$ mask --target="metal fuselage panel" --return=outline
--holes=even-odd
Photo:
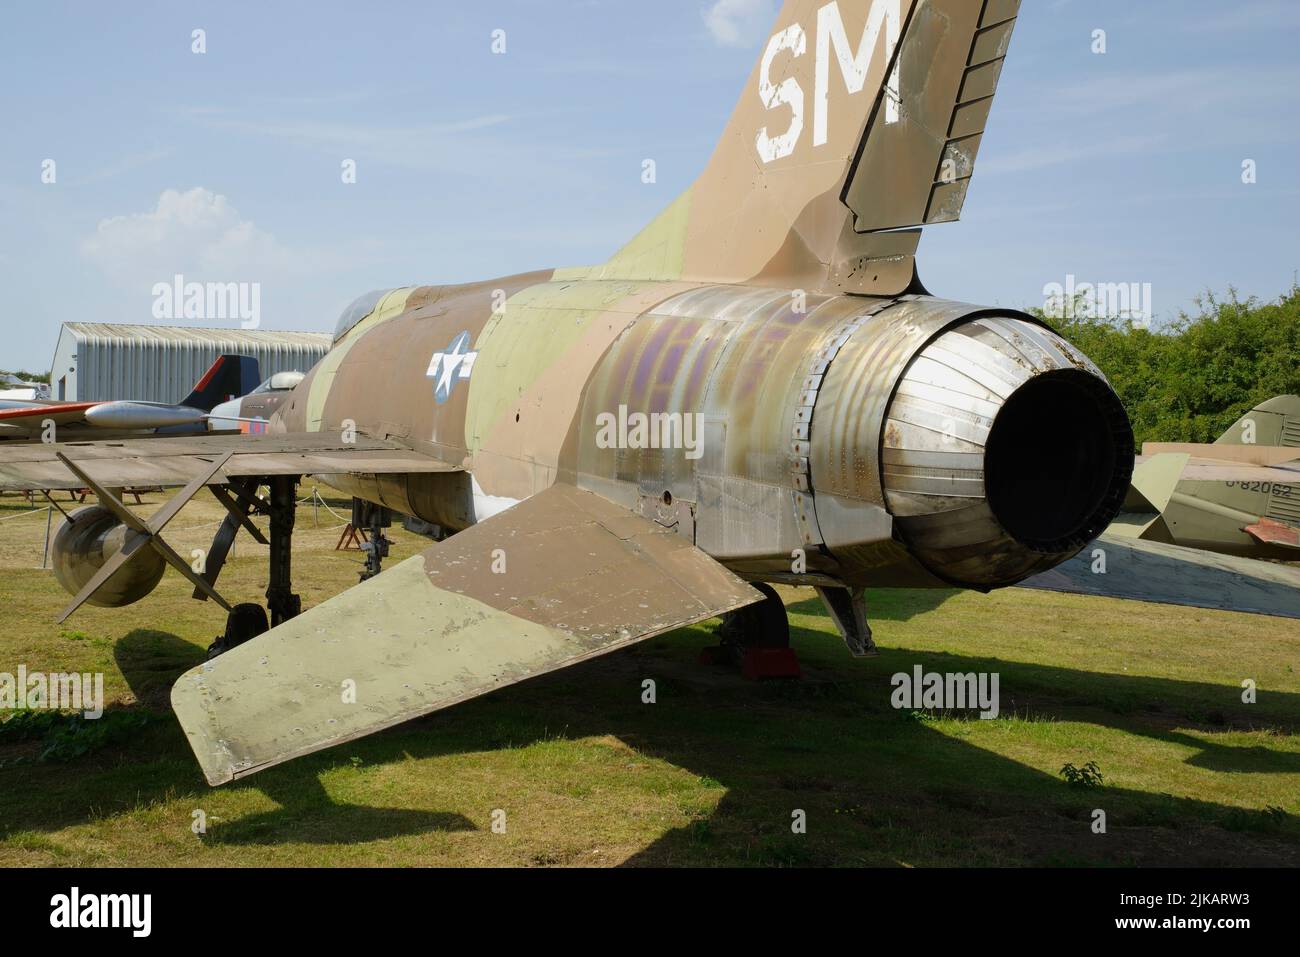
[[[328,356],[298,387],[273,422],[271,430],[342,429],[401,441],[465,470],[449,475],[327,476],[339,489],[456,531],[564,479],[673,526],[717,558],[789,570],[791,551],[801,543],[791,501],[791,433],[802,381],[817,346],[851,314],[876,302],[860,297],[798,296],[783,290],[681,283],[608,281],[538,282],[535,275],[457,288],[412,290],[397,315],[367,327],[364,322],[335,345],[347,354],[331,369]],[[321,407],[318,419],[308,417],[313,402]],[[813,566],[827,564],[814,553]]]
[[[1228,481],[1183,479],[1162,514],[1176,544],[1249,557],[1295,560],[1296,550],[1261,543],[1243,530],[1264,518],[1292,525],[1300,525],[1300,484],[1270,481]]]
[[[880,473],[882,429],[894,390],[908,363],[932,340],[980,309],[920,295],[894,299],[848,295],[828,296],[769,287],[630,280],[558,280],[536,273],[468,286],[395,290],[349,332],[295,390],[272,422],[271,431],[343,430],[402,442],[463,470],[447,475],[327,476],[340,490],[457,531],[563,480],[588,489],[677,531],[724,564],[751,578],[813,581],[819,576],[887,584],[943,584],[912,555],[892,527]],[[817,481],[826,485],[819,518]]]

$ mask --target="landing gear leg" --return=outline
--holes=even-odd
[[[865,590],[859,587],[819,586],[815,587],[852,655],[856,657],[873,657],[879,654],[873,639],[871,629],[866,617]]]
[[[774,589],[766,583],[753,583],[753,587],[765,595],[763,600],[723,615],[718,633],[722,645],[704,650],[700,659],[707,664],[729,662],[739,666],[743,676],[749,679],[800,677],[798,659],[790,647],[789,623],[784,604]]]
[[[247,485],[232,483],[231,488],[238,502],[218,486],[213,488],[214,494],[228,509],[231,515],[216,536],[207,573],[209,588],[224,564],[235,534],[241,524],[259,541],[267,543],[259,529],[247,519],[252,512],[270,515],[269,560],[269,586],[266,593],[267,609],[256,603],[240,603],[229,611],[224,632],[208,648],[207,656],[210,660],[264,633],[271,627],[276,626],[301,613],[301,598],[291,592],[291,548],[296,509],[295,490],[298,480],[297,476],[277,476],[270,479],[268,500],[256,496],[257,479],[250,480]]]
[[[352,527],[367,529],[369,540],[361,546],[367,557],[359,580],[363,582],[379,574],[382,570],[382,560],[388,556],[391,543],[384,533],[384,529],[392,526],[392,513],[389,509],[358,498],[353,498]]]
[[[275,476],[270,479],[270,565],[269,584],[266,595],[272,628],[298,615],[301,611],[301,597],[292,592],[291,579],[291,548],[296,510],[295,490],[298,480],[297,476]]]

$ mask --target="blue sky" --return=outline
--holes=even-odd
[[[262,327],[329,331],[346,303],[373,287],[489,278],[529,269],[600,262],[690,183],[703,166],[769,31],[777,4],[768,0],[539,0],[535,2],[87,3],[11,4],[0,33],[0,283],[0,368],[47,369],[62,321],[153,322],[151,285],[180,271],[187,279],[261,282]],[[1073,274],[1082,281],[1151,283],[1157,321],[1175,314],[1205,289],[1276,298],[1300,270],[1300,4],[1289,0],[1025,0],[961,222],[928,228],[919,251],[921,277],[936,295],[1005,306],[1041,305],[1044,286]],[[340,163],[357,162],[357,183],[341,183]],[[190,52],[195,28],[206,30],[207,53]],[[657,162],[657,183],[640,181],[645,158]],[[1106,30],[1106,54],[1090,52],[1095,29]],[[1257,163],[1257,183],[1240,182],[1245,159]],[[56,160],[56,182],[40,182],[45,159]],[[505,30],[506,54],[490,50],[495,29]]]

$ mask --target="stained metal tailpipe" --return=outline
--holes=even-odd
[[[1050,568],[1074,555],[1112,522],[1125,498],[1133,468],[1134,444],[1131,427],[1120,401],[1100,371],[1081,353],[1055,333],[1025,319],[988,314],[954,326],[926,345],[904,371],[885,415],[880,462],[884,496],[899,535],[917,560],[938,578],[964,587],[987,588],[1010,584]]]

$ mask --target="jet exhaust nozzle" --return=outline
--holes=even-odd
[[[1119,512],[1129,485],[1134,459],[1133,432],[1119,399],[1100,371],[1080,352],[1055,333],[1025,319],[991,314],[955,325],[926,345],[907,367],[889,404],[881,441],[882,488],[897,530],[912,554],[933,574],[956,585],[986,589],[1014,583],[1068,559],[1104,530]]]

